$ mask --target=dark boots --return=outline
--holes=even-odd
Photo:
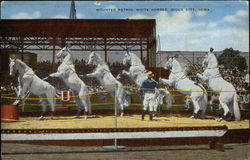
[[[149,112],[149,120],[153,120],[153,112]]]
[[[142,113],[141,121],[142,120],[144,120],[145,116],[147,111],[143,110]],[[149,120],[153,120],[153,112],[149,112]]]

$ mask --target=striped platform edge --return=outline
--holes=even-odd
[[[116,138],[119,145],[132,146],[137,146],[160,145],[180,145],[203,144],[209,144],[210,148],[211,148],[223,151],[224,149],[224,144],[220,140],[221,138],[228,130],[227,126],[207,126],[205,127],[179,127],[157,128],[102,128],[80,129],[5,129],[1,130],[1,138],[2,142],[13,143],[43,144],[44,145],[58,145],[81,146],[100,146],[111,145]]]

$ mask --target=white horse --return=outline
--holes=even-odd
[[[87,118],[87,115],[91,114],[91,107],[90,96],[88,95],[87,96],[84,94],[89,94],[90,93],[88,88],[82,80],[80,79],[76,73],[74,64],[73,63],[73,58],[70,51],[68,47],[65,47],[59,51],[56,55],[57,59],[61,58],[63,59],[61,64],[59,66],[56,73],[53,73],[48,76],[51,77],[56,77],[61,78],[68,88],[70,88],[73,92],[74,96],[78,96],[79,97],[75,97],[75,100],[78,108],[77,109],[77,113],[75,117],[75,118],[79,118],[80,117],[80,113],[83,105],[85,108],[85,118]]]
[[[194,109],[193,116],[192,114],[191,118],[197,118],[199,110],[200,111],[202,111],[201,116],[201,118],[204,118],[207,106],[207,94],[204,87],[200,84],[198,84],[191,80],[185,75],[185,71],[182,68],[180,63],[174,58],[169,58],[164,67],[166,69],[171,69],[171,72],[168,80],[166,79],[160,78],[160,82],[169,86],[171,86],[177,89],[177,90],[181,90],[180,92],[187,95],[190,95],[190,97],[193,103]]]
[[[219,100],[220,104],[224,111],[224,112],[223,116],[219,119],[220,121],[234,115],[235,120],[239,121],[240,119],[240,112],[239,107],[237,101],[237,96],[236,91],[233,85],[223,79],[219,71],[217,58],[215,56],[212,52],[209,52],[205,57],[205,58],[202,63],[206,67],[205,71],[201,74],[197,73],[198,78],[208,83],[209,86],[213,91],[218,92],[219,96]],[[228,92],[223,92],[223,91],[227,91]]]
[[[123,61],[124,66],[125,65],[129,63],[131,65],[128,72],[124,70],[120,73],[128,76],[136,83],[137,87],[141,87],[142,82],[147,79],[145,66],[143,65],[140,59],[136,54],[130,52],[126,52]],[[172,106],[171,97],[169,92],[167,91],[156,91],[155,93],[157,98],[155,99],[154,106],[154,111],[157,111],[157,108],[161,105],[163,104],[163,98],[166,97],[166,101],[167,105],[168,108]],[[120,74],[116,77],[119,78],[120,78]]]
[[[38,97],[43,98],[45,99],[41,99],[42,105],[42,113],[40,117],[37,119],[41,120],[44,119],[44,115],[46,110],[46,107],[47,103],[50,104],[51,110],[51,119],[53,119],[53,114],[55,111],[55,106],[56,100],[54,99],[55,97],[55,88],[51,85],[48,82],[44,81],[37,76],[30,67],[20,60],[18,59],[14,59],[10,58],[10,65],[9,63],[10,71],[10,75],[13,76],[18,72],[18,84],[17,97],[20,98],[25,98],[28,93],[32,93],[35,95],[40,96]],[[20,101],[21,100],[16,100],[13,104],[15,105],[19,103]]]
[[[118,86],[117,90],[116,95],[115,94],[115,89],[109,90],[108,93],[109,91],[112,95],[113,96],[115,95],[117,104],[120,110],[121,111],[120,116],[123,116],[124,107],[128,106],[129,104],[125,96],[125,89],[123,88],[118,88],[122,86],[121,82],[118,81],[112,74],[108,66],[105,62],[101,57],[100,55],[94,52],[90,52],[92,53],[89,56],[88,65],[92,64],[97,64],[97,66],[94,72],[86,75],[88,77],[92,77],[96,78],[104,89],[115,87],[116,85]]]

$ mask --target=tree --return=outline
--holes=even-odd
[[[240,55],[240,51],[236,50],[235,50],[232,48],[228,48],[224,49],[222,54],[220,56],[219,54],[218,61],[220,65],[221,65],[221,64],[225,66],[225,68],[226,68],[232,69],[236,67],[241,71],[243,71],[248,68],[247,67],[246,59]]]

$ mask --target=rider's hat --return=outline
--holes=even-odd
[[[189,99],[190,97],[191,96],[187,95],[186,94],[185,99]]]
[[[154,77],[154,75],[152,71],[150,71],[146,73],[147,78],[148,77],[152,77],[150,78]]]

